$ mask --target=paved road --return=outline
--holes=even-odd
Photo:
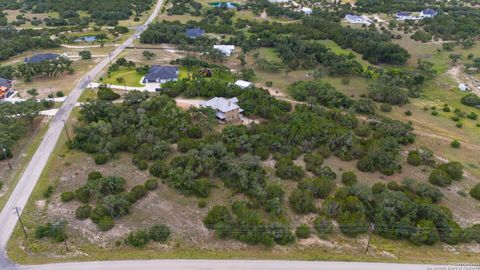
[[[400,264],[378,263],[345,262],[329,261],[323,262],[301,261],[246,260],[148,260],[144,261],[116,261],[94,262],[72,263],[55,264],[32,266],[22,266],[19,270],[130,270],[134,269],[145,270],[294,270],[341,270],[361,270],[412,270],[443,269],[438,266],[433,266],[417,264]],[[461,270],[476,269],[472,268],[465,267]]]
[[[48,129],[42,141],[25,170],[0,215],[0,254],[4,254],[7,243],[12,233],[17,222],[17,217],[13,214],[12,209],[16,207],[24,208],[48,160],[56,145],[60,135],[63,131],[64,123],[77,102],[82,92],[87,86],[91,78],[95,78],[109,63],[109,57],[105,58],[84,76],[83,76],[64,102],[62,106],[52,120]],[[164,0],[158,0],[155,8],[151,15],[144,25],[140,26],[134,28],[134,34],[111,53],[110,56],[113,60],[124,50],[133,44],[134,39],[139,37],[139,36],[157,16],[160,10]],[[5,265],[5,258],[0,258],[0,268]]]

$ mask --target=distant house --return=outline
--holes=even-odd
[[[267,0],[271,3],[287,3],[291,1],[292,0]]]
[[[2,78],[0,78],[0,100],[2,100],[8,97],[12,94],[12,83],[10,80]]]
[[[228,57],[232,55],[230,54],[235,50],[235,46],[233,45],[214,45],[214,49],[216,49],[220,51],[226,56]]]
[[[350,14],[346,14],[345,18],[349,23],[354,24],[362,24],[369,25],[373,22],[367,18],[366,18],[362,16],[354,15]]]
[[[213,5],[216,6],[214,7],[221,8],[234,9],[236,8],[235,4],[233,4],[230,2],[219,2]]]
[[[242,89],[248,88],[248,87],[252,86],[252,83],[247,81],[241,80],[237,80],[234,84]]]
[[[146,84],[149,83],[164,83],[172,81],[177,81],[178,79],[179,74],[179,70],[178,66],[166,66],[155,65],[151,66],[148,73],[144,78],[142,82],[142,83]]]
[[[395,16],[396,19],[401,21],[406,20],[417,20],[421,19],[421,17],[412,15],[412,13],[408,12],[397,12]]]
[[[216,97],[211,99],[200,104],[201,107],[207,107],[212,108],[215,112],[216,117],[221,120],[227,122],[231,122],[240,120],[242,115],[240,114],[244,111],[237,105],[238,101],[236,97],[228,99],[221,97]]]
[[[40,63],[46,61],[56,60],[60,58],[61,56],[58,54],[51,53],[47,53],[45,54],[40,54],[25,58],[24,61],[26,63],[31,63],[35,64],[36,63]]]
[[[313,11],[312,10],[312,9],[307,7],[303,7],[302,9],[301,7],[301,11],[306,15],[311,15]]]
[[[458,86],[458,88],[462,91],[470,91],[470,88],[466,85],[462,83],[461,82]]]
[[[431,9],[424,9],[426,10],[422,10],[420,14],[420,17],[425,18],[430,18],[435,16],[439,13],[435,10]]]
[[[194,38],[202,37],[205,33],[205,30],[204,30],[200,28],[188,28],[190,29],[186,29],[185,33],[187,37],[195,39]]]

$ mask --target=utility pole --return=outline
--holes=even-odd
[[[12,209],[14,209],[16,214],[17,214],[19,221],[22,227],[22,229],[26,238],[28,238],[28,236],[24,225],[21,218],[19,211],[20,211],[20,207],[15,207]]]
[[[3,147],[3,151],[4,159],[6,160],[8,165],[11,170],[12,168],[12,166],[7,156],[6,152],[6,148]]]
[[[365,254],[367,254],[370,247],[372,235],[375,229],[375,227],[373,223],[370,223],[369,237],[368,239],[367,246],[365,252]]]
[[[63,119],[64,127],[65,131],[67,136],[68,142],[71,143],[71,141],[68,130],[66,123],[65,119],[64,121]]]

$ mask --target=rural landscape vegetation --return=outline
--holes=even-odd
[[[42,151],[40,142],[50,140],[48,131],[54,121],[61,121],[61,133],[42,171],[25,206],[13,209],[18,221],[5,249],[7,257],[18,264],[33,264],[96,260],[169,258],[188,259],[265,259],[365,261],[403,263],[477,263],[480,255],[480,2],[473,0],[445,1],[400,0],[396,1],[238,0],[216,2],[204,0],[114,0],[108,1],[0,0],[0,207],[11,216],[13,210],[6,207],[35,153]],[[77,85],[83,86],[66,119],[57,119],[74,96]],[[104,61],[108,64],[97,74],[90,73]]]

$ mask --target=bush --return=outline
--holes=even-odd
[[[75,191],[75,198],[81,202],[83,203],[87,203],[89,200],[91,196],[91,194],[88,188],[84,187],[81,187]]]
[[[432,117],[433,116],[437,116],[438,114],[438,112],[434,110],[434,111],[431,112]]]
[[[144,185],[146,189],[150,191],[155,190],[158,186],[158,182],[157,180],[152,178],[153,179],[148,179],[145,183]]]
[[[384,103],[380,105],[380,108],[382,112],[391,112],[392,108],[393,107],[389,104]]]
[[[408,152],[407,163],[413,166],[420,166],[422,162],[420,155],[420,153],[416,150],[412,150]]]
[[[159,224],[161,225],[155,225],[150,228],[149,233],[150,239],[157,242],[163,242],[167,241],[170,235],[170,231],[169,227],[163,224]]]
[[[282,179],[299,180],[305,175],[305,173],[303,169],[299,166],[294,164],[292,160],[286,158],[282,158],[275,163],[276,172],[276,176],[277,176]]]
[[[137,230],[139,231],[131,232],[130,232],[125,240],[125,243],[130,245],[134,247],[143,247],[148,244],[150,240],[150,236],[148,231],[146,230]]]
[[[61,200],[64,202],[68,202],[74,199],[75,198],[75,194],[74,193],[69,191],[70,192],[63,192],[61,195]]]
[[[298,189],[297,187],[291,194],[289,198],[289,202],[292,208],[296,213],[301,214],[305,214],[307,213],[314,212],[316,208],[314,198],[312,192],[308,190]]]
[[[53,186],[48,186],[46,190],[43,192],[43,196],[46,198],[48,198],[52,195],[54,187],[53,189]]]
[[[388,189],[394,191],[400,191],[401,189],[401,188],[398,184],[397,182],[393,181],[392,181],[388,183],[387,186]]]
[[[325,178],[307,178],[303,180],[298,184],[298,188],[311,191],[314,197],[317,198],[326,198],[334,188],[334,184],[332,180]]]
[[[157,160],[151,165],[149,171],[151,175],[164,178],[168,177],[169,169],[166,164],[162,161],[161,160]]]
[[[90,205],[86,204],[81,206],[80,206],[76,209],[75,213],[75,217],[78,219],[83,220],[89,218],[92,211],[92,207]]]
[[[457,181],[462,179],[461,178],[463,177],[463,165],[460,164],[462,163],[456,162],[447,162],[449,163],[445,163],[438,166],[438,169],[442,170],[448,174],[452,179]]]
[[[196,195],[200,197],[205,198],[209,196],[211,185],[210,180],[206,178],[202,178],[194,181],[193,190]]]
[[[102,216],[98,221],[97,227],[102,231],[108,231],[114,227],[115,226],[115,222],[112,217],[108,216]]]
[[[333,232],[333,223],[329,220],[323,217],[317,217],[314,221],[314,227],[315,229],[318,233],[321,238],[324,238]]]
[[[101,173],[98,171],[93,171],[89,173],[88,176],[88,180],[93,180],[98,179],[103,177]]]
[[[137,168],[140,170],[146,170],[148,167],[148,162],[145,160],[140,160],[137,164]]]
[[[145,186],[143,185],[136,185],[131,189],[130,193],[135,201],[136,201],[142,198],[147,195],[148,192]]]
[[[412,114],[413,113],[409,110],[405,112],[406,117],[407,116],[411,116]]]
[[[352,186],[356,184],[357,182],[357,177],[354,172],[350,171],[346,172],[344,172],[341,177],[341,180],[344,185],[348,186]]]
[[[379,194],[387,190],[387,188],[384,183],[380,183],[378,182],[374,184],[373,184],[371,188],[372,194]]]
[[[207,205],[206,201],[202,201],[204,200],[198,202],[198,207],[203,209],[203,207],[204,209]]]
[[[304,159],[306,170],[313,172],[314,172],[318,169],[320,169],[324,161],[323,156],[317,153],[309,153],[304,155]]]
[[[99,89],[97,93],[98,98],[101,100],[109,101],[118,99],[119,97],[120,99],[120,95],[114,92],[112,89],[108,88],[100,88],[99,86]]]
[[[434,169],[431,173],[429,177],[429,182],[435,185],[443,187],[449,186],[452,182],[453,180],[449,174],[442,170],[438,169]]]
[[[460,148],[461,144],[460,143],[458,140],[453,140],[450,144],[450,145],[452,148],[456,148],[456,149]]]
[[[99,153],[94,156],[95,162],[95,164],[100,165],[101,165],[105,164],[108,160],[108,155],[104,153]]]
[[[188,128],[187,133],[188,137],[194,139],[198,139],[202,137],[202,131],[199,127],[195,126]]]
[[[56,94],[57,97],[64,97],[64,93],[61,91],[57,91]]]
[[[301,239],[305,239],[310,237],[310,227],[306,224],[300,224],[296,229],[295,233],[297,237]]]
[[[477,184],[471,189],[470,193],[471,197],[476,198],[474,199],[480,200],[480,183],[478,184]]]
[[[194,149],[198,146],[196,141],[192,139],[188,138],[182,138],[178,140],[177,145],[177,150],[180,152],[185,153],[192,149]]]

